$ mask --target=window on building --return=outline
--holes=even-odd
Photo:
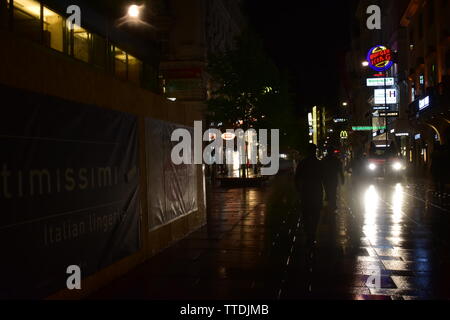
[[[139,85],[141,81],[142,69],[142,62],[138,59],[130,55],[127,55],[128,63],[128,80],[134,83]]]
[[[64,28],[65,22],[64,18],[55,12],[49,9],[44,7],[43,13],[44,43],[45,44],[50,47],[61,52],[65,51],[64,50]]]
[[[14,0],[13,26],[16,33],[29,39],[37,42],[41,42],[41,5],[39,2],[32,0]]]
[[[116,47],[113,48],[114,60],[114,74],[118,77],[124,80],[128,80],[127,71],[127,53],[124,51]]]
[[[70,44],[71,48],[69,51],[75,58],[85,62],[89,62],[90,52],[90,46],[91,34],[83,28],[79,26],[75,25],[73,30],[69,31],[70,36]]]
[[[96,66],[102,69],[102,70],[106,70],[107,66],[107,44],[106,39],[100,36],[92,34],[92,57],[91,62]]]

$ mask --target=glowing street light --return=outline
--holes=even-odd
[[[368,67],[369,66],[369,62],[367,61],[363,61],[362,64],[363,67]]]
[[[138,19],[140,15],[140,7],[136,5],[130,5],[128,9],[128,15],[129,17],[134,19]]]
[[[348,103],[347,102],[343,102],[342,105],[343,107],[347,107],[348,105]]]

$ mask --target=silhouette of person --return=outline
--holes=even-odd
[[[337,157],[334,152],[334,148],[327,148],[327,155],[322,162],[324,173],[324,184],[328,205],[330,210],[335,211],[337,208],[337,192],[339,181],[340,180],[341,184],[344,184],[345,180],[342,163]]]
[[[444,191],[446,172],[445,174],[446,167],[445,169],[447,163],[446,160],[444,147],[436,144],[433,152],[431,156],[431,161],[432,159],[430,171],[434,183],[438,192],[438,193],[442,194],[445,190]]]
[[[364,175],[364,166],[366,163],[367,159],[367,155],[364,153],[359,153],[352,159],[351,163],[350,168],[351,166],[352,180],[353,184],[356,185],[358,181],[362,179]]]
[[[322,207],[323,209],[323,171],[321,162],[316,157],[317,147],[313,144],[309,144],[307,150],[307,157],[298,164],[295,176],[295,182],[297,190],[299,194],[302,214],[304,219],[304,223],[307,240],[307,245],[311,248],[313,248],[315,244],[317,228],[319,223]]]

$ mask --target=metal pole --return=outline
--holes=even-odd
[[[387,99],[387,78],[388,74],[387,69],[384,74],[384,82],[385,100],[385,125],[386,143],[386,150],[388,147],[389,142],[388,131],[388,114],[387,110],[388,106]]]

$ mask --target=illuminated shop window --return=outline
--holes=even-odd
[[[44,43],[48,46],[63,53],[64,49],[64,18],[55,12],[49,9],[44,7],[43,14],[44,38]]]
[[[114,71],[115,75],[124,80],[127,80],[127,53],[124,51],[116,47],[114,47]]]
[[[32,0],[14,0],[14,15],[13,13],[14,21],[14,29],[16,33],[29,39],[34,41],[41,42],[41,23],[40,19],[41,15],[41,5],[39,2]]]
[[[83,28],[75,25],[74,30],[71,32],[72,36],[71,42],[73,46],[72,52],[74,57],[80,60],[85,62],[89,62],[90,44],[91,34]]]
[[[140,60],[130,55],[128,55],[128,80],[136,84],[140,84],[141,77],[142,63]]]

